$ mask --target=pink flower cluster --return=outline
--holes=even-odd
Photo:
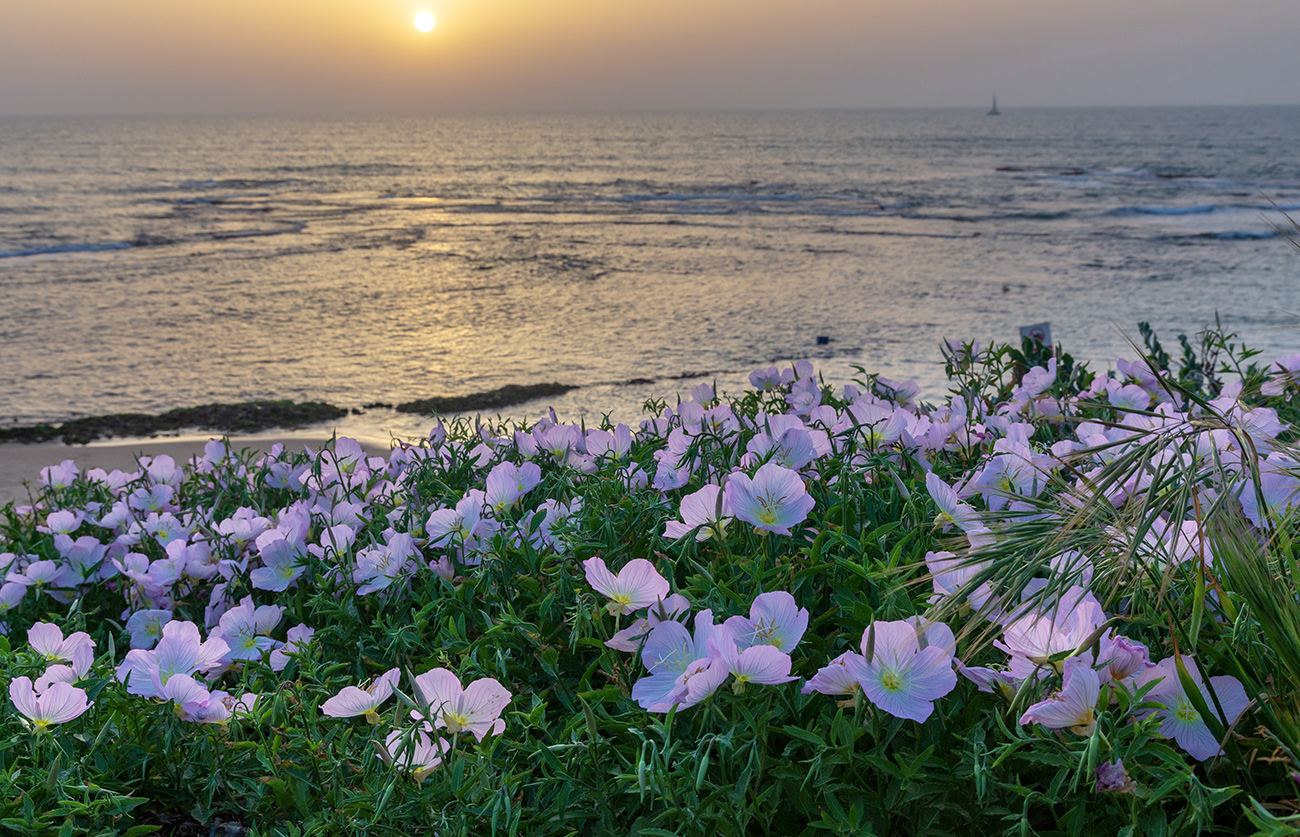
[[[504,731],[505,721],[500,717],[513,695],[494,678],[479,678],[463,688],[456,675],[446,668],[435,668],[413,678],[414,699],[418,708],[411,710],[410,716],[419,723],[412,729],[393,729],[385,737],[385,757],[390,764],[412,773],[419,782],[440,765],[452,746],[450,742],[432,735],[437,728],[454,736],[467,731],[480,741],[488,735],[497,735]],[[394,667],[363,687],[347,686],[319,707],[325,715],[336,718],[363,716],[373,725],[381,722],[378,710],[392,695],[401,672]]]

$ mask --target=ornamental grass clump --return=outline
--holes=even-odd
[[[650,402],[640,425],[454,420],[380,458],[342,437],[320,450],[249,452],[215,440],[190,462],[145,456],[132,471],[81,470],[72,459],[41,470],[27,502],[0,510],[0,657],[9,701],[0,720],[0,825],[15,833],[147,834],[162,828],[240,828],[251,834],[963,834],[977,831],[1048,834],[1287,833],[1300,809],[1300,572],[1294,555],[1300,508],[1300,365],[1290,356],[1265,366],[1218,328],[1188,342],[1179,368],[1144,326],[1141,357],[1099,374],[1054,347],[948,344],[949,394],[927,403],[916,385],[867,375],[833,388],[806,362],[755,371],[750,391],[728,394],[702,384],[686,400]]]

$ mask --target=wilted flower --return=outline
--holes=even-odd
[[[1111,636],[1108,631],[1099,643],[1098,660],[1106,665],[1100,672],[1101,676],[1107,680],[1124,680],[1142,672],[1150,665],[1148,648],[1141,643],[1122,636]]]
[[[967,666],[957,660],[956,667],[959,673],[975,684],[978,690],[982,692],[999,694],[1008,701],[1013,699],[1020,681],[1008,671],[979,666]]]
[[[1096,768],[1096,792],[1132,793],[1136,789],[1136,784],[1129,776],[1121,758],[1111,762],[1103,762]]]

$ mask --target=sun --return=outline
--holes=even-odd
[[[434,16],[429,12],[425,11],[417,14],[414,19],[414,26],[421,32],[429,32],[434,28],[435,22]]]

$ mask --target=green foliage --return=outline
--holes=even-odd
[[[696,609],[711,608],[719,620],[746,612],[757,593],[786,590],[812,615],[792,668],[801,681],[859,642],[869,624],[928,611],[927,554],[952,544],[925,489],[927,468],[954,482],[988,459],[990,448],[973,433],[928,459],[845,432],[808,484],[816,509],[791,537],[767,534],[733,521],[725,539],[667,541],[662,533],[682,497],[741,464],[744,442],[707,424],[685,451],[695,470],[688,486],[664,494],[632,478],[629,464],[653,476],[662,440],[640,436],[625,459],[602,458],[588,476],[542,453],[542,480],[527,502],[581,500],[581,515],[557,528],[558,549],[534,542],[541,519],[510,508],[480,567],[457,565],[451,579],[422,566],[449,553],[425,546],[420,570],[388,590],[360,596],[352,579],[357,549],[312,556],[298,585],[279,595],[252,588],[246,571],[232,572],[227,594],[285,607],[280,629],[303,622],[317,632],[281,673],[254,662],[224,673],[221,689],[260,695],[249,717],[211,726],[183,721],[173,705],[129,695],[111,676],[127,645],[121,590],[94,584],[70,604],[32,594],[7,615],[11,640],[0,639],[0,662],[8,677],[39,676],[45,666],[20,638],[38,620],[91,633],[100,659],[84,686],[95,705],[85,716],[41,734],[30,732],[11,705],[0,716],[0,830],[32,835],[165,833],[179,820],[238,823],[251,834],[632,835],[1113,834],[1293,833],[1291,768],[1300,745],[1300,592],[1290,519],[1260,542],[1228,498],[1203,513],[1227,522],[1209,535],[1218,561],[1207,569],[1155,564],[1142,550],[1153,523],[1196,502],[1212,473],[1185,468],[1175,454],[1195,447],[1195,432],[1129,445],[1087,478],[1099,498],[1143,473],[1149,489],[1123,506],[1093,501],[1051,520],[1018,510],[1000,515],[1007,528],[978,583],[992,582],[1014,602],[1062,551],[1079,550],[1097,559],[1097,589],[1126,635],[1166,654],[1179,647],[1246,681],[1265,729],[1232,729],[1227,755],[1198,765],[1161,736],[1140,692],[1110,686],[1094,731],[1083,736],[1017,722],[1034,696],[984,694],[964,678],[924,724],[892,717],[864,700],[801,693],[799,685],[726,687],[700,705],[659,715],[640,709],[629,693],[644,669],[636,657],[604,646],[630,618],[612,616],[583,579],[582,561],[598,555],[612,566],[648,559]],[[444,666],[468,681],[492,676],[513,692],[504,732],[480,742],[462,733],[441,765],[422,779],[380,757],[386,732],[409,724],[410,679],[379,712],[379,723],[325,717],[319,706],[345,686],[358,685],[395,666],[409,676]],[[375,479],[338,497],[369,506],[357,544],[382,543],[384,529],[420,532],[431,507],[451,507],[487,473],[473,446],[488,437],[490,461],[521,458],[505,441],[514,427],[483,428],[451,424],[442,458],[410,464],[398,490],[377,490]],[[1058,349],[1027,342],[1020,347],[951,347],[946,356],[954,394],[985,408],[1013,399],[1028,373],[1057,363],[1042,397],[1079,400],[1095,374]],[[267,516],[299,499],[247,451],[181,483],[178,504],[216,522],[245,507]],[[1177,384],[1189,399],[1218,395],[1230,370],[1256,395],[1264,374],[1219,330],[1194,350],[1185,338]],[[59,555],[40,515],[11,506],[0,515],[0,540],[7,552],[53,560]],[[958,655],[972,666],[995,661],[971,607],[950,601],[940,613],[962,636]],[[41,493],[49,509],[112,503],[108,488],[85,479]],[[1036,401],[1025,407],[1040,454],[1074,431]],[[746,419],[786,410],[783,393],[751,391],[723,401]],[[176,595],[175,617],[204,624],[207,587],[194,582],[192,595]],[[1098,789],[1098,767],[1121,759],[1132,784],[1122,791]],[[1053,510],[1080,471],[1067,469],[1032,503]],[[1113,426],[1124,412],[1084,397],[1077,415]],[[235,562],[245,548],[208,527],[216,556]],[[1171,359],[1143,323],[1152,368],[1168,370]],[[297,455],[282,460],[319,477],[332,461]],[[1078,579],[1057,575],[1035,595],[1049,601]],[[167,553],[147,536],[134,549],[157,561]],[[848,403],[824,386],[823,400],[842,411]],[[329,523],[316,512],[313,537]]]

